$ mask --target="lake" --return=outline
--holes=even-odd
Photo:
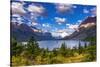
[[[42,48],[46,48],[44,49],[49,48],[47,49],[51,50],[55,48],[60,48],[63,42],[64,44],[65,42],[65,45],[69,48],[78,47],[80,41],[82,47],[83,46],[85,45],[85,42],[88,46],[89,42],[85,41],[73,40],[48,40],[46,41],[38,41],[39,47]],[[22,44],[27,44],[27,42],[22,42]]]
[[[72,48],[76,46],[77,48],[79,44],[80,41],[82,47],[83,46],[85,45],[85,42],[88,46],[89,42],[76,40],[49,40],[47,41],[38,41],[40,48],[46,48],[44,49],[49,48],[47,49],[52,50],[54,48],[60,48],[62,44],[62,43],[66,43],[65,44],[68,48]]]

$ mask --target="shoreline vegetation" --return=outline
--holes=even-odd
[[[59,48],[55,48],[51,51],[47,48],[48,49],[40,48],[37,42],[34,38],[35,37],[31,37],[27,44],[26,45],[22,45],[19,41],[18,43],[15,38],[12,38],[11,41],[11,66],[22,66],[33,65],[37,65],[52,64],[59,64],[72,63],[87,62],[91,62],[96,61],[96,37],[92,37],[92,39],[90,38],[85,39],[87,42],[87,40],[91,42],[90,43],[89,45],[85,44],[84,46],[81,46],[81,44],[79,41],[78,47],[73,47],[72,49],[67,47],[65,43],[62,43],[61,47]]]

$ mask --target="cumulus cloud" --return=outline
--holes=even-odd
[[[37,4],[39,5],[33,3],[33,4],[28,5],[28,9],[27,7],[28,12],[30,12],[30,18],[31,20],[35,20],[36,21],[39,16],[45,16],[46,14],[45,12],[45,8],[41,5]]]
[[[77,28],[78,26],[78,24],[67,24],[65,25],[69,27],[67,28],[74,29],[72,28]]]
[[[65,32],[65,29],[61,29],[63,30],[58,30],[55,32],[60,33]]]
[[[81,20],[76,21],[80,23],[83,21]]]
[[[78,28],[79,24],[71,24],[70,26],[69,24],[69,29],[72,29],[77,31],[78,32],[79,32]]]
[[[85,14],[89,13],[89,10],[85,9],[83,9],[83,13],[87,13]]]
[[[33,25],[31,26],[35,26],[39,24],[35,22],[34,22],[30,23]]]
[[[62,38],[66,36],[69,36],[71,33],[72,35],[72,33],[74,30],[66,28],[67,29],[59,29],[52,32],[51,31],[52,35],[52,36],[57,37],[62,37]]]
[[[69,35],[67,32],[59,32],[61,33],[55,32],[51,32],[52,36],[55,37],[62,37],[62,38]]]
[[[42,24],[43,28],[44,27],[48,26],[46,24]]]
[[[69,26],[71,24],[66,24],[66,26]]]
[[[31,13],[35,13],[42,14],[44,12],[45,8],[39,5],[39,6],[34,4],[30,4],[28,7],[28,11],[33,12]]]
[[[78,28],[78,27],[82,20],[78,20],[79,23],[73,24],[66,24],[68,30],[70,30],[70,32],[75,31],[79,32],[77,31],[79,31]]]
[[[13,18],[12,17],[11,22],[16,23],[14,22],[18,22],[19,25],[23,23],[21,20],[20,16],[19,18]]]
[[[56,6],[57,11],[63,13],[64,12],[71,11],[73,7],[74,8],[78,8],[77,7],[70,4],[55,4]]]
[[[11,22],[15,22],[22,23],[22,19],[20,15],[16,14],[13,14],[11,20]]]
[[[37,18],[39,15],[38,14],[30,13],[30,19],[33,20],[37,20]]]
[[[66,36],[69,36],[69,34],[65,32],[64,32],[60,34],[62,38]]]
[[[19,18],[21,18],[21,16],[17,14],[13,14],[12,17]]]
[[[12,22],[17,22],[16,18],[12,18],[11,21]]]
[[[50,24],[46,23],[42,24],[43,27],[51,27]]]
[[[78,28],[78,25],[74,24],[76,25],[70,25],[69,28],[73,29]]]
[[[26,13],[26,11],[25,11],[22,3],[18,2],[12,2],[11,7],[12,14],[17,14],[22,15]]]
[[[77,6],[73,5],[73,8],[77,8]]]
[[[66,20],[66,18],[54,17],[56,18],[54,18],[57,23],[58,21],[58,24],[61,24],[65,22]]]

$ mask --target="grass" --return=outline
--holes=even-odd
[[[78,63],[78,62],[82,62],[83,60],[86,59],[87,54],[80,54],[80,55],[76,53],[77,55],[76,56],[72,56],[72,57],[65,57],[61,55],[59,55],[55,57],[52,57],[53,58],[45,57],[45,58],[42,58],[41,56],[37,56],[35,60],[31,60],[31,61],[28,59],[20,56],[15,57],[14,56],[12,57],[12,66],[17,66],[20,65],[20,66],[29,65],[33,64],[33,65],[40,65],[41,64],[41,65],[44,65],[44,64],[65,64],[65,63]],[[32,63],[32,61],[36,61]],[[34,64],[33,64],[34,63]]]
[[[62,44],[61,48],[60,48],[56,50],[50,51],[47,49],[41,49],[36,46],[38,44],[31,44],[30,42],[30,44],[33,48],[26,49],[25,50],[25,46],[19,46],[21,47],[16,46],[16,42],[15,44],[14,42],[15,46],[16,47],[12,47],[14,48],[13,51],[16,51],[14,54],[14,52],[11,52],[15,55],[12,55],[12,60],[11,58],[12,64],[11,62],[12,66],[20,66],[18,65],[22,66],[33,65],[37,65],[52,64],[59,64],[72,63],[87,62],[97,61],[96,60],[96,47],[95,43],[91,42],[89,46],[79,48],[75,49],[74,48],[72,49],[66,48],[65,44]],[[32,50],[33,50],[33,52],[29,52]],[[20,49],[24,48],[23,50]],[[37,50],[38,48],[38,52]],[[20,50],[20,54],[19,52]],[[16,55],[15,53],[17,53]],[[29,48],[29,45],[28,46]]]

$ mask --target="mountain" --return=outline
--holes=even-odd
[[[90,23],[94,22],[92,23],[96,23],[96,16],[94,17],[88,17],[79,25]]]
[[[16,38],[18,42],[19,41],[28,41],[30,38],[31,37],[33,36],[36,40],[50,40],[54,39],[51,34],[52,33],[47,32],[43,32],[35,27],[31,26],[28,26],[28,25],[24,23],[20,24],[16,22],[12,22],[10,23],[11,25],[11,36]]]
[[[79,41],[79,39],[82,40],[86,39],[87,38],[96,37],[96,17],[88,17],[79,25],[78,29],[79,30],[74,32],[69,36],[67,36],[63,39],[78,39]]]

